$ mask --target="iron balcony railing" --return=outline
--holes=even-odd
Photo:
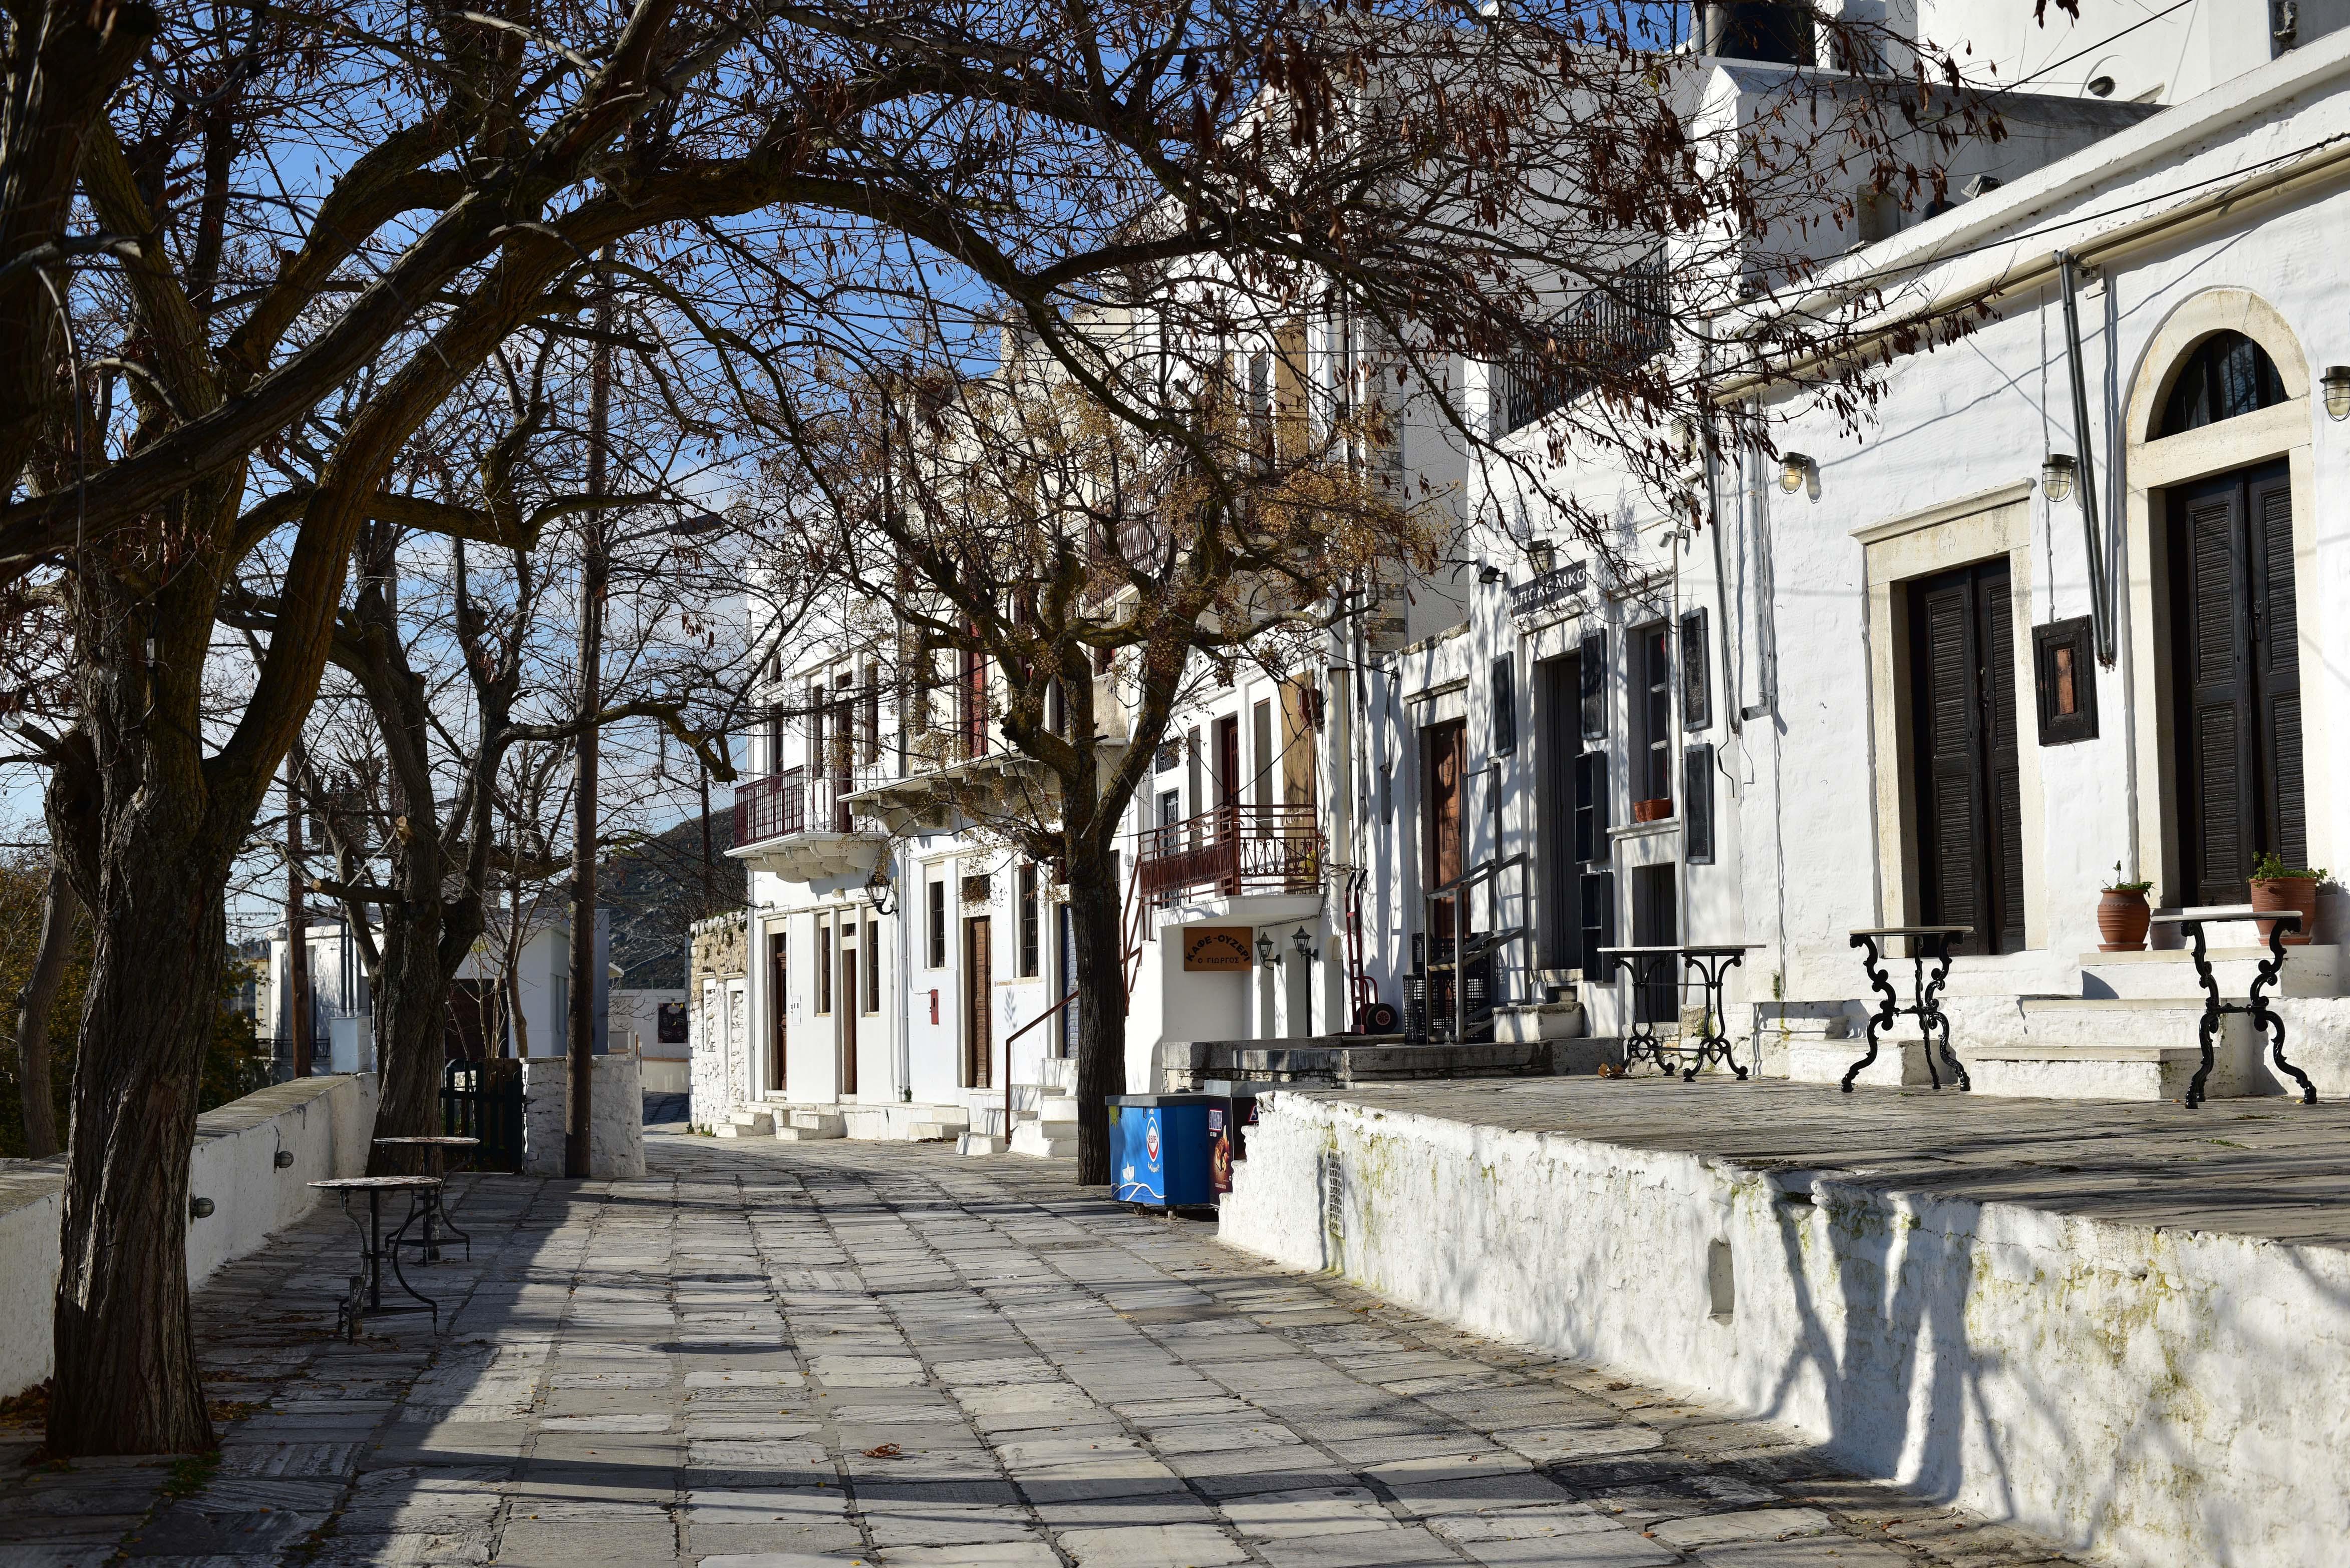
[[[733,842],[739,846],[813,832],[844,834],[853,831],[851,811],[844,797],[857,786],[854,776],[819,776],[811,783],[803,768],[750,780],[738,786],[734,795]]]
[[[1630,265],[1606,286],[1595,286],[1553,322],[1549,352],[1519,357],[1498,368],[1493,412],[1499,434],[1507,434],[1543,418],[1594,388],[1605,375],[1624,373],[1669,348],[1671,340],[1669,280],[1662,260],[1655,257]]]
[[[1310,892],[1318,886],[1326,858],[1323,837],[1312,805],[1250,805],[1234,803],[1143,833],[1136,869],[1141,897],[1162,903],[1194,895],[1236,895]]]

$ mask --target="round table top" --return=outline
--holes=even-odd
[[[307,1184],[315,1189],[352,1191],[437,1189],[444,1186],[441,1178],[418,1176],[364,1176],[315,1180]]]
[[[375,1146],[464,1147],[479,1147],[481,1140],[475,1137],[457,1136],[420,1136],[416,1137],[378,1137],[371,1140]]]

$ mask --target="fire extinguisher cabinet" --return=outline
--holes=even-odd
[[[1209,1107],[1230,1103],[1216,1096],[1181,1094],[1111,1096],[1107,1101],[1111,1137],[1113,1194],[1119,1200],[1159,1210],[1213,1206]]]

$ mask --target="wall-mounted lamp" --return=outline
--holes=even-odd
[[[1804,488],[1816,473],[1816,463],[1806,454],[1790,452],[1783,454],[1780,486],[1783,492],[1792,494]]]
[[[2350,419],[2350,366],[2337,366],[2327,367],[2321,379],[2324,405],[2331,418],[2337,421]]]
[[[295,1163],[295,1155],[291,1150],[280,1149],[275,1153],[273,1162],[275,1167],[279,1169],[291,1168]]]
[[[1489,565],[1479,567],[1478,579],[1481,584],[1490,586],[1501,583],[1503,579],[1504,575],[1499,567]]]
[[[2072,496],[2077,474],[2077,460],[2070,454],[2050,453],[2044,459],[2041,477],[2043,487],[2051,502],[2060,503]]]
[[[1254,943],[1259,961],[1261,965],[1273,964],[1280,961],[1274,940],[1268,932],[1260,929],[1256,935]]]
[[[190,1199],[190,1213],[192,1218],[199,1220],[210,1218],[215,1211],[215,1202],[209,1198],[196,1197]]]
[[[1294,932],[1292,940],[1293,945],[1302,960],[1309,964],[1318,961],[1318,955],[1305,929],[1300,925]]]

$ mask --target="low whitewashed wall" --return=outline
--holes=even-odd
[[[589,1176],[597,1179],[640,1178],[645,1173],[642,1092],[639,1059],[629,1053],[614,1053],[593,1057],[595,1074],[590,1099]],[[525,1126],[524,1172],[558,1178],[564,1174],[569,1091],[567,1058],[529,1058],[524,1064]]]
[[[2142,1568],[2244,1563],[2276,1568],[2333,1568],[2350,1532],[2342,1457],[2350,1451],[2350,1253],[2237,1237],[2106,1223],[2008,1205],[1884,1191],[1800,1172],[1769,1175],[1693,1154],[1617,1147],[1555,1134],[1483,1127],[1280,1094],[1265,1097],[1222,1216],[1223,1240],[1294,1267],[1334,1269],[1392,1299],[1462,1326],[1692,1389],[1716,1405],[1790,1423],[1815,1436],[1836,1461]]]
[[[339,1075],[293,1081],[261,1091],[201,1116],[191,1159],[191,1198],[211,1199],[215,1211],[188,1224],[186,1250],[191,1283],[199,1282],[222,1265],[260,1249],[272,1234],[307,1213],[321,1196],[307,1186],[313,1180],[364,1173],[375,1115],[377,1084],[372,1076]],[[47,1379],[51,1368],[53,1302],[59,1269],[59,1225],[66,1171],[64,1157],[12,1165],[0,1175],[0,1397],[14,1394]],[[280,1149],[293,1154],[291,1166],[281,1169],[275,1161]]]

